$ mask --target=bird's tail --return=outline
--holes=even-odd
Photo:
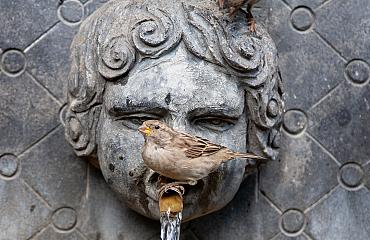
[[[234,158],[238,158],[248,160],[249,163],[254,165],[255,164],[258,162],[259,163],[264,163],[268,161],[268,159],[264,157],[256,155],[257,154],[249,153],[244,153],[234,152]]]

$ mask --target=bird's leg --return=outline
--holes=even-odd
[[[252,11],[251,10],[253,5],[252,4],[248,4],[247,7],[247,15],[248,25],[250,32],[255,33],[256,31],[256,22],[252,14]]]
[[[188,180],[187,183],[188,184],[192,186],[196,185],[197,184],[197,180]]]
[[[184,194],[185,190],[183,186],[180,185],[187,184],[187,182],[170,182],[172,183],[168,183],[160,187],[159,191],[160,193],[164,193],[166,192],[172,188],[177,188],[181,189],[182,194]]]
[[[195,180],[188,180],[190,181],[174,182],[167,183],[160,187],[159,192],[168,192],[166,191],[174,187],[180,188],[183,193],[184,193],[184,188],[180,185],[184,185],[187,184],[192,186],[196,185],[197,181]]]
[[[222,10],[224,7],[225,0],[218,0],[218,1],[219,6]]]
[[[234,16],[236,15],[237,11],[241,8],[243,4],[240,4],[240,5],[233,7],[230,8],[230,10],[229,15],[233,17]]]

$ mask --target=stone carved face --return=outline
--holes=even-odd
[[[204,137],[237,151],[248,151],[275,159],[277,155],[282,108],[282,96],[280,79],[277,73],[275,48],[270,38],[260,25],[256,35],[249,34],[244,15],[237,16],[233,21],[219,12],[214,1],[201,0],[174,1],[146,1],[142,3],[120,0],[111,2],[99,10],[84,22],[72,45],[72,62],[69,80],[68,111],[66,118],[66,137],[78,155],[98,159],[101,170],[108,184],[128,206],[147,217],[158,219],[159,214],[155,183],[158,175],[146,167],[141,158],[140,150],[144,141],[137,129],[145,119],[160,119],[176,129]],[[183,215],[185,220],[194,218],[222,208],[234,197],[245,174],[245,161],[235,160],[224,164],[208,177],[199,181],[197,185],[188,188],[184,198],[185,207]]]

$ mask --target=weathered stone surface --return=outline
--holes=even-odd
[[[34,191],[25,184],[19,179],[7,180],[0,179],[0,211],[1,215],[0,222],[0,239],[8,240],[19,239],[29,239],[48,224],[48,220],[50,216],[51,212],[46,203],[36,195]]]
[[[66,51],[69,47],[76,32],[77,27],[73,27],[67,26],[62,23],[58,23],[52,30],[35,44],[30,50],[26,52],[26,58],[29,59],[27,66],[27,70],[36,78],[39,80],[42,85],[50,91],[53,95],[57,97],[60,102],[66,102],[67,79],[70,66],[69,65],[69,51]]]
[[[154,174],[143,162],[140,150],[144,139],[137,130],[144,120],[153,119],[164,121],[173,128],[197,135],[240,152],[249,151],[276,160],[279,148],[281,118],[283,110],[282,87],[277,67],[275,46],[268,34],[260,24],[256,33],[252,34],[246,24],[246,15],[242,11],[233,16],[222,13],[214,1],[179,1],[171,0],[153,2],[113,1],[98,10],[84,22],[71,47],[71,69],[68,79],[68,100],[65,124],[66,137],[78,156],[91,157],[99,161],[100,168],[109,185],[128,206],[143,215],[153,219],[159,219],[158,199],[156,195],[158,174]],[[184,196],[184,202],[187,206],[183,212],[183,219],[188,220],[210,213],[223,207],[232,200],[243,179],[246,161],[228,161],[210,175],[189,188]]]
[[[363,188],[357,191],[347,191],[344,189],[339,187],[324,201],[320,202],[313,210],[307,213],[308,220],[307,231],[315,239],[336,239],[340,240],[355,239],[369,239],[370,235],[370,219],[368,213],[370,210],[370,194],[368,190]]]
[[[91,15],[94,11],[100,7],[105,3],[111,0],[81,0],[86,2],[84,10],[85,14],[85,16],[87,16]]]
[[[66,25],[71,26],[75,26],[79,24],[82,20],[84,16],[84,5],[80,2],[77,0],[69,0],[64,2],[60,5],[58,9],[58,16],[61,21]]]
[[[346,62],[312,30],[312,26],[308,26],[308,22],[311,22],[309,14],[311,10],[303,8],[297,12],[289,8],[281,1],[272,1],[274,11],[271,12],[271,16],[268,22],[270,31],[274,39],[280,56],[279,60],[279,64],[286,91],[286,105],[287,109],[293,108],[298,109],[307,110],[318,101],[328,94],[332,88],[339,84],[343,79],[343,72]],[[296,28],[302,28],[304,31]]]
[[[0,36],[0,48],[3,49],[14,48],[23,49],[28,46],[58,21],[57,15],[56,13],[58,5],[58,1],[54,0],[45,0],[41,1],[35,0],[30,0],[26,1],[20,0],[14,0],[10,1],[2,0],[0,3],[0,20],[2,28],[2,32]]]
[[[55,231],[52,227],[48,227],[35,238],[38,240],[85,240],[85,238],[79,233],[75,231],[70,233],[63,233]]]
[[[285,112],[284,115],[283,127],[286,132],[293,135],[297,135],[303,132],[307,126],[308,122],[306,114],[302,111],[294,109],[290,109]]]
[[[370,162],[368,162],[366,166],[364,168],[364,172],[365,176],[364,177],[364,181],[366,185],[370,192],[370,164],[369,164]]]
[[[11,49],[6,51],[2,54],[1,61],[2,70],[8,75],[13,76],[15,76],[19,75],[24,71],[26,63],[26,59],[22,51],[21,51],[17,49]]]
[[[322,6],[322,4],[326,2],[328,0],[284,0],[280,2],[285,2],[289,4],[289,7],[294,8],[296,8],[302,6],[306,6],[311,8],[313,9]]]
[[[326,147],[341,163],[350,162],[356,162],[363,164],[369,161],[370,151],[370,137],[370,130],[369,126],[370,118],[370,85],[368,84],[358,86],[345,81],[328,95],[327,98],[308,112],[309,124],[308,131]]]
[[[337,185],[337,178],[338,166],[332,158],[309,137],[305,135],[298,137],[293,137],[283,133],[282,140],[282,145],[281,161],[271,163],[266,167],[261,169],[260,181],[261,181],[260,189],[267,196],[283,211],[291,208],[295,208],[303,210],[310,206],[318,200],[335,186]]]
[[[305,236],[301,235],[297,237],[289,237],[281,233],[274,238],[272,239],[275,240],[310,240],[312,239]]]
[[[18,169],[19,161],[17,157],[11,154],[5,154],[1,156],[0,157],[0,175],[7,178],[11,177],[15,175]]]
[[[58,209],[53,213],[52,220],[54,227],[61,231],[69,231],[76,225],[77,221],[77,215],[76,211],[72,208],[67,207],[63,207],[59,209]]]
[[[280,57],[280,67],[286,93],[287,113],[284,128],[286,132],[281,139],[283,145],[281,161],[263,167],[258,184],[249,178],[244,182],[235,198],[225,209],[183,225],[182,239],[195,240],[209,239],[214,236],[224,239],[277,239],[282,240],[351,239],[366,240],[370,238],[369,223],[370,162],[369,155],[369,65],[370,61],[369,20],[370,2],[361,0],[344,1],[306,0],[263,0],[253,9],[259,23],[264,24],[276,43]],[[105,0],[80,0],[84,8],[74,0],[61,7],[62,0],[0,0],[0,133],[0,206],[0,240],[48,239],[135,240],[159,239],[159,225],[131,211],[118,201],[101,174],[91,169],[90,177],[86,176],[83,162],[79,159],[72,160],[71,149],[57,138],[63,138],[62,132],[51,131],[55,136],[50,138],[48,133],[60,123],[60,105],[53,97],[63,103],[69,64],[67,57],[69,53],[68,43],[80,22],[104,4]],[[73,218],[70,213],[58,221],[52,219],[59,208],[72,207],[76,210],[77,222],[70,232],[59,228],[70,228]],[[301,233],[302,216],[298,214],[284,214],[297,209],[307,217]],[[294,187],[296,180],[302,180],[308,186]],[[72,170],[66,163],[78,164]],[[53,205],[49,210],[46,195]],[[283,166],[287,168],[286,177],[282,177],[284,170]],[[254,187],[258,187],[259,194],[257,199]],[[17,156],[31,146],[33,147],[24,154]],[[62,199],[64,203],[60,204],[54,199]],[[23,171],[30,172],[23,178]],[[31,72],[35,79],[28,75],[27,71]],[[297,174],[304,168],[305,174]],[[53,167],[54,161],[58,162],[57,167]],[[65,117],[66,107],[61,115]],[[303,159],[310,159],[308,165]],[[2,159],[3,155],[12,157]],[[68,170],[73,177],[69,179]],[[84,175],[79,178],[76,173]],[[53,178],[48,178],[49,172]]]
[[[0,153],[19,153],[23,151],[33,143],[46,134],[58,125],[58,117],[57,115],[59,106],[49,95],[47,91],[39,87],[38,83],[27,73],[26,72],[16,77],[11,77],[1,73],[0,80],[0,131],[2,136],[0,139]]]
[[[86,181],[87,165],[85,161],[76,158],[64,139],[63,127],[59,127],[25,153],[20,157],[22,168],[21,177],[33,188],[55,209],[67,206],[76,209],[80,206],[82,200],[85,195],[86,189]],[[47,165],[47,171],[44,170]]]
[[[190,225],[190,228],[199,239],[256,239],[260,240],[265,239],[270,239],[279,233],[278,223],[279,221],[279,213],[264,196],[259,193],[256,193],[256,176],[251,174],[245,181],[240,188],[238,193],[232,202],[222,210],[212,214],[193,221]],[[239,223],[243,221],[243,225]]]
[[[304,230],[306,226],[307,220],[305,214],[305,213],[300,210],[296,209],[288,209],[281,215],[279,224],[280,228],[284,235],[291,237],[299,236]]]
[[[160,227],[158,222],[148,219],[136,213],[121,203],[110,189],[100,172],[92,167],[90,167],[89,181],[87,198],[82,203],[82,209],[78,212],[80,213],[78,225],[77,227],[91,240],[98,240],[102,239],[107,240],[133,239],[132,240],[148,239],[153,236],[156,236],[152,239],[159,239],[159,235]]]
[[[370,43],[370,22],[368,14],[370,10],[370,5],[367,1],[357,0],[351,1],[335,1],[329,4],[324,5],[324,6],[316,11],[317,24],[316,29],[329,43],[335,49],[345,58],[349,61],[351,59],[362,59],[369,63],[370,61],[370,53],[369,49]]]

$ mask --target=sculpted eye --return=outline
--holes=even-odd
[[[131,122],[132,123],[137,125],[141,125],[144,121],[149,120],[149,118],[139,117],[133,117],[131,118],[127,118],[126,120]]]
[[[219,131],[224,131],[229,129],[234,126],[237,120],[235,119],[229,119],[217,117],[204,117],[200,118],[197,118],[193,120],[193,124],[194,124],[200,127],[205,128],[212,130]]]
[[[120,122],[122,125],[131,129],[135,130],[146,121],[149,120],[157,120],[161,119],[157,116],[149,114],[147,115],[141,114],[138,114],[134,115],[129,115],[118,118],[116,121]]]
[[[159,129],[161,127],[157,125],[156,124],[155,129]]]

